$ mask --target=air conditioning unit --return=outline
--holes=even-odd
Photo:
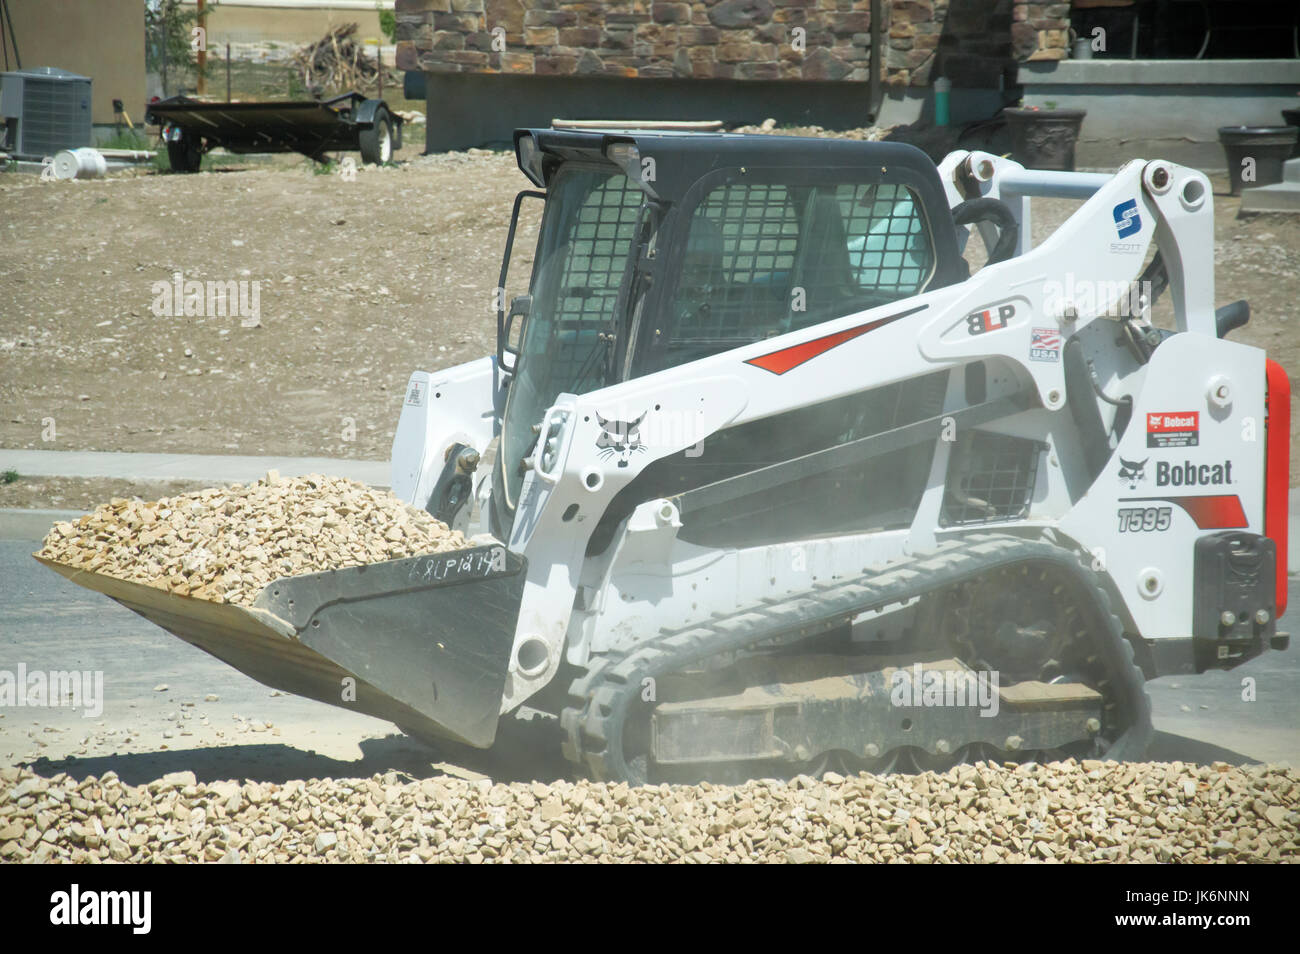
[[[24,70],[0,73],[0,116],[6,121],[6,149],[17,158],[38,161],[61,150],[92,145],[91,82],[90,78],[52,67],[40,67]]]

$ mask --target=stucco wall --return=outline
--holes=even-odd
[[[46,66],[62,68],[92,78],[92,122],[103,125],[114,122],[112,99],[122,99],[132,117],[137,119],[145,101],[145,37],[143,0],[7,0],[23,68]],[[15,68],[12,48],[5,38],[10,57],[10,70]]]
[[[359,37],[364,40],[377,40],[387,44],[380,29],[377,2],[369,0],[353,3],[297,3],[275,2],[253,3],[234,0],[220,0],[214,8],[209,3],[208,25],[210,48],[218,48],[226,42],[239,43],[275,43],[298,46],[314,42],[334,27],[354,22],[359,25]],[[393,0],[385,0],[383,5],[391,9]],[[187,0],[186,7],[194,7],[193,0]]]

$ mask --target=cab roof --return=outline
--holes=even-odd
[[[937,167],[922,150],[904,143],[716,132],[694,132],[623,128],[604,129],[520,128],[513,134],[518,167],[536,186],[549,187],[559,169],[567,163],[621,168],[658,202],[672,205],[701,198],[689,194],[706,176],[712,184],[723,178],[772,177],[789,184],[815,184],[829,180],[906,185],[912,191],[928,219],[937,257],[936,274],[931,289],[964,280],[968,273],[957,246],[956,231]],[[642,175],[646,159],[653,159],[653,177]]]
[[[795,168],[809,170],[859,170],[868,178],[891,169],[906,173],[914,187],[925,185],[923,198],[928,206],[932,198],[946,206],[936,166],[923,151],[904,143],[738,133],[643,130],[617,127],[608,129],[516,129],[514,136],[516,156],[521,171],[537,185],[545,187],[560,164],[568,161],[618,165],[610,159],[610,147],[620,143],[633,145],[640,157],[655,158],[659,196],[666,201],[679,200],[691,183],[717,168]],[[524,139],[534,140],[537,160],[520,151]]]

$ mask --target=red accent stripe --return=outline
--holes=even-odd
[[[1142,498],[1123,498],[1122,502],[1168,502],[1181,508],[1193,519],[1199,529],[1234,529],[1245,528],[1249,525],[1238,495],[1210,495],[1205,496],[1148,497]]]
[[[1289,379],[1280,364],[1272,360],[1266,360],[1267,392],[1265,500],[1265,532],[1276,544],[1276,616],[1281,617],[1285,612],[1288,600],[1287,584],[1288,510],[1291,416]]]
[[[778,375],[783,374],[841,344],[928,307],[923,305],[894,315],[795,345],[746,361],[746,363]]]
[[[1171,497],[1170,502],[1181,507],[1191,516],[1199,529],[1230,529],[1247,528],[1248,522],[1238,495],[1215,495],[1213,496]]]

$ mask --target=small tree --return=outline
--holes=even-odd
[[[145,20],[146,32],[146,66],[149,71],[162,73],[165,87],[169,73],[185,77],[197,76],[198,70],[194,45],[198,14],[197,9],[182,9],[181,0],[146,0]],[[216,4],[208,3],[208,13],[212,11]]]
[[[380,6],[378,13],[379,24],[382,32],[390,43],[395,43],[396,39],[397,23],[395,13],[391,10],[387,10]]]

